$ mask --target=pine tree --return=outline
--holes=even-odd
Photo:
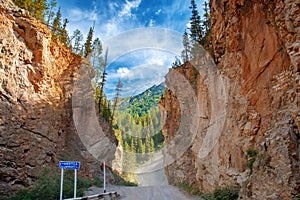
[[[104,61],[102,55],[103,50],[101,40],[98,38],[96,38],[93,43],[92,46],[92,60],[93,68],[98,71],[100,72],[104,69],[102,69],[104,64]]]
[[[132,153],[136,153],[136,148],[134,140],[134,137],[131,137],[131,143],[130,141],[131,147],[130,145],[130,150]]]
[[[61,28],[61,13],[60,8],[59,8],[53,21],[51,29],[52,33],[56,36],[58,36],[60,34]]]
[[[110,122],[112,120],[112,116],[109,103],[105,94],[103,92],[101,100],[101,107],[102,105],[100,112],[101,116],[108,122]]]
[[[191,55],[191,48],[188,34],[186,30],[185,31],[183,35],[183,43],[184,51],[183,49],[181,57],[183,62],[184,63],[190,60],[191,56],[190,53]]]
[[[33,5],[31,4],[33,3],[32,0],[14,0],[14,3],[21,8],[25,9],[29,11],[31,10],[29,9],[31,9]]]
[[[182,65],[182,64],[180,60],[176,55],[175,57],[175,61],[176,62],[172,63],[172,68],[176,68]]]
[[[45,17],[46,21],[45,19],[46,25],[48,25],[49,26],[55,14],[54,12],[54,8],[58,5],[57,4],[56,0],[51,0],[51,2],[47,3],[47,8],[45,12]]]
[[[137,152],[143,154],[145,153],[145,149],[143,147],[143,142],[141,137],[138,137],[138,143],[137,148]]]
[[[153,138],[151,136],[150,142],[151,148],[151,152],[154,152],[155,150],[155,146]]]
[[[123,154],[123,160],[121,161],[123,161],[122,165],[123,163],[123,168],[125,168],[125,170],[130,168],[131,161],[130,156],[130,147],[127,141],[124,141]]]
[[[212,57],[214,57],[214,53],[212,45],[211,30],[210,14],[209,5],[205,0],[204,5],[204,9],[203,7],[204,13],[203,18],[204,36],[201,42],[201,45],[210,53]]]
[[[86,41],[84,45],[85,49],[84,53],[84,57],[87,58],[87,56],[91,54],[92,50],[92,43],[93,39],[94,29],[93,27],[90,27],[90,29],[88,33]]]
[[[46,0],[34,0],[36,1],[28,0],[14,0],[14,3],[21,8],[28,10],[31,15],[37,19],[42,22],[44,22],[44,13],[47,7],[46,2]]]
[[[149,129],[149,133],[151,137],[152,136],[155,134],[154,129],[154,127],[152,121],[150,121],[148,125]]]
[[[197,9],[197,4],[196,6],[195,0],[191,0],[191,6],[188,8],[190,8],[192,12],[192,16],[190,18],[190,26],[191,24],[190,31],[190,36],[192,44],[193,45],[198,44],[196,43],[200,44],[200,42],[203,36],[202,32],[201,21],[200,16]]]
[[[74,41],[73,48],[72,48],[74,53],[80,54],[82,48],[82,44],[81,43],[83,40],[83,35],[79,29],[77,29],[73,32],[73,36],[72,34],[70,41],[72,41],[74,38]]]
[[[45,0],[35,0],[32,5],[33,7],[31,8],[33,16],[37,19],[42,22],[44,22],[44,13],[47,7],[47,1]]]
[[[207,34],[209,34],[210,30],[210,15],[209,6],[207,2],[205,0],[204,5],[204,19],[203,24],[205,36]]]
[[[119,79],[115,89],[116,93],[114,99],[114,101],[112,113],[112,120],[113,120],[115,112],[118,102],[121,90],[121,89],[123,85],[120,79]]]
[[[131,151],[130,158],[130,169],[133,170],[136,168],[136,148],[133,136],[131,139],[130,153]]]
[[[152,142],[151,143],[151,138],[152,140],[153,141],[153,140],[150,136],[148,133],[145,140],[145,144],[146,148],[145,151],[146,153],[150,153],[154,151],[154,148],[152,144],[154,143]]]
[[[118,141],[120,146],[122,146],[124,148],[123,136],[122,135],[121,131],[119,129],[115,129],[114,132],[116,137]]]
[[[107,73],[106,70],[107,63],[108,49],[106,49],[104,64],[103,68],[103,72],[101,76],[101,80],[102,78],[99,88],[99,99],[98,106],[100,113],[102,108],[101,108],[103,93],[104,95],[104,87],[106,80]]]
[[[59,38],[62,43],[66,45],[69,43],[69,39],[68,34],[66,28],[67,24],[69,21],[68,19],[64,19],[64,22],[61,30],[59,34]]]

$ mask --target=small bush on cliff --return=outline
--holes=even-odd
[[[258,156],[258,151],[253,149],[248,149],[247,151],[248,161],[247,166],[250,170],[251,174],[252,172],[253,165],[256,160],[257,154]]]
[[[227,188],[219,189],[215,189],[213,193],[209,194],[203,194],[200,196],[206,200],[237,200],[239,196],[239,190],[241,189],[237,188],[233,187],[234,188]]]
[[[177,186],[188,192],[189,194],[193,195],[197,195],[197,196],[201,195],[201,191],[197,188],[185,182],[181,183],[180,182]]]

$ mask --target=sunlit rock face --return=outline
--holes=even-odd
[[[16,7],[8,0],[0,0],[0,7],[0,178],[0,191],[5,194],[13,192],[21,188],[29,186],[34,182],[39,171],[46,166],[58,169],[58,160],[77,160],[82,162],[79,174],[90,177],[96,173],[100,173],[100,164],[96,166],[97,160],[89,152],[78,136],[77,129],[73,122],[72,107],[73,84],[79,76],[78,72],[82,63],[82,58],[74,54],[70,50],[57,41],[52,39],[52,35],[48,28],[31,17],[27,12]]]
[[[165,167],[169,182],[174,184],[182,182],[186,182],[198,188],[203,192],[211,192],[216,188],[231,187],[235,186],[241,188],[240,199],[290,199],[298,197],[300,189],[300,165],[299,161],[300,151],[299,143],[300,109],[299,105],[300,91],[300,56],[299,52],[300,42],[300,24],[300,1],[273,1],[211,0],[212,31],[214,54],[214,58],[217,68],[216,79],[209,79],[206,73],[200,70],[197,62],[181,66],[175,70],[184,75],[194,89],[198,99],[197,103],[199,111],[198,121],[192,122],[197,127],[196,136],[188,149],[183,153],[181,157]],[[179,131],[180,123],[185,114],[181,109],[180,98],[170,89],[161,102],[162,119],[164,124],[163,132],[166,138],[166,143],[178,134],[194,134]],[[252,167],[249,167],[249,151],[254,150],[258,152]],[[219,95],[221,102],[212,97],[213,91],[215,87],[218,95],[218,88],[223,88]],[[212,120],[218,115],[225,117],[217,120],[218,126]],[[164,157],[169,157],[168,150]],[[214,138],[214,143],[209,138]],[[210,145],[204,144],[208,141]]]

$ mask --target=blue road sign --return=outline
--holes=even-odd
[[[59,168],[64,169],[73,169],[73,170],[81,168],[80,167],[80,162],[72,161],[60,161],[59,164]]]

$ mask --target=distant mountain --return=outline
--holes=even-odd
[[[165,86],[164,82],[159,85],[154,85],[143,92],[135,96],[123,98],[121,98],[118,105],[118,109],[120,112],[125,111],[133,115],[139,114],[137,115],[141,116],[149,112],[152,106],[157,107],[158,101],[159,103],[160,98],[164,91]]]

